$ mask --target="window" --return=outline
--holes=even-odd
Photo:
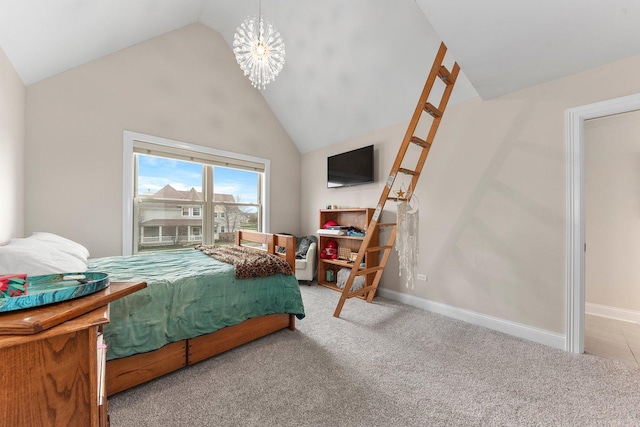
[[[133,209],[125,207],[125,215],[130,215],[130,220],[131,232],[124,234],[123,254],[154,250],[186,248],[201,244],[220,244],[233,243],[235,231],[241,229],[264,230],[266,208],[264,203],[266,191],[265,176],[268,171],[268,160],[258,159],[240,155],[236,159],[229,153],[167,140],[125,132],[125,174],[128,170],[126,155],[129,151],[131,161],[129,182],[131,186],[128,192],[131,198],[125,205],[133,205]]]

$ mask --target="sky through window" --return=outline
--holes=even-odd
[[[203,170],[202,164],[154,156],[138,154],[138,195],[151,195],[168,184],[178,191],[187,191],[194,187],[198,192],[202,192]],[[257,172],[216,166],[214,170],[214,192],[218,194],[231,194],[237,202],[250,203],[258,203],[258,181]]]

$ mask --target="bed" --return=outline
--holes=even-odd
[[[121,257],[89,259],[88,271],[108,272],[112,281],[145,280],[147,288],[110,304],[110,323],[104,327],[105,340],[109,348],[106,372],[107,395],[114,394],[282,329],[295,330],[295,320],[304,318],[304,311],[298,283],[294,275],[278,274],[266,277],[236,279],[233,265],[216,260],[200,250],[183,250]],[[290,236],[242,231],[236,234],[236,245],[272,254],[285,260],[295,272],[295,238]]]
[[[110,323],[103,328],[108,347],[106,377],[107,394],[111,395],[282,329],[295,330],[295,318],[304,318],[304,309],[295,272],[295,236],[241,231],[236,234],[234,251],[247,251],[251,255],[266,251],[270,263],[279,265],[279,272],[268,277],[236,279],[236,272],[245,270],[211,258],[207,253],[194,249],[94,259],[89,258],[89,251],[81,244],[48,232],[35,232],[29,237],[11,239],[8,244],[0,246],[0,273],[23,273],[29,276],[89,271],[109,273],[111,281],[143,281],[148,284],[146,288],[110,304]],[[211,253],[223,248],[206,248]]]

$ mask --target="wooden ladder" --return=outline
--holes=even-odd
[[[411,192],[415,189],[423,167],[451,94],[460,69],[456,62],[450,72],[443,64],[447,50],[446,46],[441,43],[423,90],[390,173],[371,220],[367,227],[366,235],[361,245],[348,278],[342,291],[340,299],[334,313],[334,317],[339,317],[344,304],[347,299],[357,296],[366,294],[366,301],[371,302],[375,295],[383,272],[394,244],[396,237],[397,228],[395,223],[379,223],[378,221],[387,200],[408,200],[411,196]],[[407,151],[412,143],[421,148],[417,164],[413,169],[409,169],[401,167]],[[406,194],[400,189],[395,197],[390,197],[390,193],[396,178],[399,173],[411,176],[411,183]],[[391,228],[390,236],[386,244],[381,246],[372,246],[371,238],[374,234],[376,227],[382,228],[387,226]],[[414,134],[424,111],[432,117],[431,126],[426,139],[422,139]],[[427,101],[435,82],[439,77],[445,85],[444,91],[437,107]],[[376,274],[371,284],[355,291],[350,290],[357,275],[366,277],[371,274]],[[371,268],[355,268],[360,266],[366,256],[373,256],[382,253],[379,265]]]

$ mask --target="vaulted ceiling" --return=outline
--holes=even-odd
[[[440,41],[444,41],[464,71],[450,102],[456,102],[479,95],[487,99],[640,53],[640,3],[636,0],[547,0],[525,1],[501,0],[347,0],[262,0],[262,12],[280,31],[286,46],[286,63],[283,72],[263,92],[263,96],[302,153],[310,151],[401,122],[409,120]],[[231,45],[236,27],[249,15],[257,14],[260,0],[0,0],[0,44],[26,85],[194,22],[200,22],[218,31]]]

